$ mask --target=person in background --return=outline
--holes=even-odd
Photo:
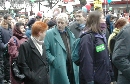
[[[50,19],[51,18],[44,18],[43,22],[46,23],[48,23]]]
[[[113,14],[109,14],[106,16],[106,20],[107,28],[109,32],[110,35],[113,31],[114,27],[114,25],[116,18]]]
[[[25,25],[25,19],[24,18],[20,18],[18,21],[18,23],[24,23]]]
[[[31,30],[32,26],[35,22],[35,18],[31,18],[28,22],[27,26],[28,26],[26,33],[25,33],[28,38],[30,38],[31,34]]]
[[[36,21],[42,21],[42,16],[43,18],[42,12],[39,11],[36,16]]]
[[[97,11],[94,11],[89,13],[86,24],[87,24],[87,27],[85,31],[87,34],[82,37],[80,41],[79,53],[80,61],[79,70],[79,74],[80,84],[110,84],[111,82],[111,75],[113,74],[111,66],[111,62],[110,61],[108,52],[106,39],[104,31],[105,31],[106,27],[105,19],[103,14],[101,12]],[[94,40],[92,39],[92,35],[96,39]],[[90,32],[91,34],[90,34],[86,32]]]
[[[49,72],[51,84],[79,84],[78,71],[78,67],[72,62],[71,57],[71,51],[73,43],[75,39],[74,35],[73,34],[69,29],[67,26],[68,26],[68,15],[65,13],[60,13],[57,17],[56,19],[57,25],[53,27],[54,28],[48,30],[44,41],[46,49],[47,58],[49,65],[49,71],[51,72]]]
[[[126,21],[128,20],[123,17],[121,17],[116,21],[115,26],[115,27],[112,33],[109,37],[108,42],[108,48],[110,53],[112,53],[114,48],[114,46],[113,44],[116,44],[114,43],[112,43],[112,46],[111,43],[111,39],[112,39],[117,36],[120,31],[125,25],[129,23],[130,22]],[[112,48],[109,47],[113,46]],[[112,49],[112,50],[111,51],[111,49]]]
[[[56,24],[54,21],[50,20],[47,24],[49,28],[47,29],[49,29],[53,28]]]
[[[1,68],[0,70],[5,71],[3,72],[4,74],[4,81],[5,83],[9,83],[10,81],[10,70],[9,59],[9,55],[7,51],[7,45],[9,41],[9,40],[12,36],[13,32],[12,34],[12,27],[13,29],[12,24],[12,16],[10,14],[6,14],[3,18],[5,19],[1,22],[0,30],[1,34],[0,32],[0,57],[1,55],[0,62],[1,60],[4,61],[3,65],[4,63],[4,68]],[[0,68],[2,63],[2,61],[0,64]]]
[[[27,24],[29,20],[29,19],[26,15],[25,20],[25,27],[26,29]]]
[[[0,25],[2,21],[3,20],[3,16],[1,14],[0,17]]]
[[[15,15],[14,20],[15,18],[15,20],[17,23],[20,18],[20,16],[19,15]]]
[[[130,33],[130,24],[128,24],[124,26],[121,31],[120,31],[116,37],[116,40],[112,56],[112,60],[113,64],[117,67],[118,71],[118,75],[117,84],[130,84],[130,60],[129,62],[130,58],[130,43],[129,45],[130,41],[130,37],[129,39]]]
[[[75,36],[77,39],[81,34],[82,32],[83,34],[83,30],[85,27],[87,17],[87,13],[83,12],[85,11],[79,10],[75,13],[75,17],[76,21],[72,23],[73,24],[69,26],[69,27],[71,31]]]
[[[12,70],[11,68],[13,68],[11,66],[12,64],[15,59],[16,61],[18,57],[19,49],[20,45],[26,41],[27,41],[27,37],[25,35],[25,28],[24,23],[16,23],[13,30],[13,36],[11,38],[8,43],[8,51],[10,58],[10,65],[11,69],[10,67],[10,76],[11,84],[21,84],[21,82],[16,80],[13,75]]]
[[[115,24],[115,27],[111,35],[109,36],[109,39],[108,39],[108,49],[109,49],[109,53],[110,53],[110,59],[112,60],[112,54],[113,54],[114,45],[115,45],[116,37],[122,28],[129,22],[127,22],[127,19],[123,18],[123,17],[119,18]],[[112,63],[112,67],[114,72],[114,81],[116,82],[114,84],[116,84],[117,81],[117,77],[118,77],[118,69],[115,67],[115,65]],[[111,62],[112,62],[112,61]]]

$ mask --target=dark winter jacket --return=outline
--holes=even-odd
[[[69,26],[70,30],[75,36],[75,38],[78,38],[82,33],[82,29],[80,29],[79,24],[75,22],[73,24]]]
[[[126,25],[120,32],[121,33],[117,33],[119,34],[117,35],[115,44],[113,53],[112,57],[112,61],[117,68],[118,70],[118,80],[117,84],[130,84],[130,36],[129,38],[130,34],[130,24]]]
[[[21,72],[24,74],[25,74],[26,78],[25,79],[24,84],[44,84],[42,83],[46,84],[49,84],[48,73],[47,69],[48,70],[46,59],[46,51],[43,43],[43,54],[41,55],[39,51],[38,51],[31,38],[29,40],[21,45],[19,51],[18,60],[18,64],[20,67]]]
[[[12,29],[10,28],[4,28],[6,27],[4,26],[1,24],[0,29],[0,80],[4,80],[3,79],[4,74],[3,76],[4,71],[3,60],[3,55],[6,49],[7,45],[7,44],[9,40],[12,36]],[[6,26],[7,27],[9,26]]]
[[[112,70],[110,62],[109,57],[107,46],[105,35],[95,34],[95,39],[94,43],[93,41],[90,34],[87,34],[81,38],[80,45],[80,49],[79,53],[80,59],[79,73],[80,80],[80,84],[89,84],[87,83],[91,82],[91,84],[94,84],[94,82],[97,84],[110,84],[111,80]]]

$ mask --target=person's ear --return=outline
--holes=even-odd
[[[39,32],[38,35],[39,37],[41,34],[41,32]]]

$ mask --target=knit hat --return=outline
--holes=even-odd
[[[42,18],[42,12],[38,11],[40,12],[38,12],[36,17]]]

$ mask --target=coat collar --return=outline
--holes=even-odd
[[[63,41],[57,28],[56,26],[54,29],[54,37],[58,43],[62,46],[62,47],[66,52],[66,49],[64,45]]]
[[[47,63],[43,60],[47,59],[45,57],[44,59],[42,58],[47,56],[43,56],[46,54],[42,54],[42,57],[40,53],[34,44],[31,38],[30,37],[28,41],[30,44],[31,48],[34,53],[36,53],[36,54],[41,61],[44,62],[45,65]],[[45,51],[47,50],[43,49],[43,53],[45,53]],[[44,47],[44,45],[41,46]]]

